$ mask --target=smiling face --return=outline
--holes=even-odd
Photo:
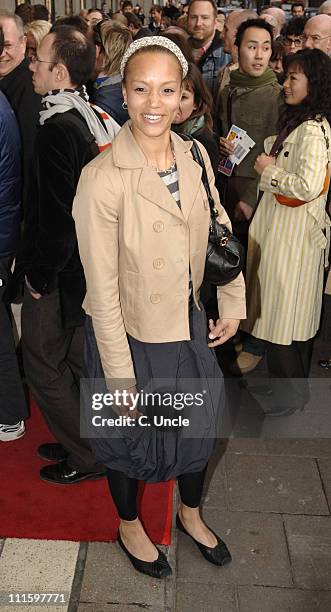
[[[182,76],[181,67],[176,57],[171,53],[143,51],[132,56],[127,65],[123,87],[123,95],[128,107],[128,112],[132,122],[132,131],[137,141],[141,143],[150,138],[161,138],[168,133],[178,111],[181,97],[181,88]]]
[[[210,40],[214,37],[216,26],[216,16],[212,5],[210,2],[203,0],[196,0],[189,8],[187,25],[187,29],[192,38],[202,44],[202,45]]]
[[[192,116],[193,111],[197,109],[194,98],[194,94],[192,90],[186,85],[182,92],[179,108],[176,116],[174,122],[176,124],[181,124]]]
[[[239,71],[250,76],[255,77],[261,76],[266,70],[272,53],[272,43],[270,35],[268,31],[261,28],[250,27],[245,30],[239,51]]]
[[[290,67],[285,79],[283,89],[284,87],[284,95],[286,104],[293,106],[301,104],[304,101],[308,94],[308,80],[306,76],[299,67],[292,64]]]
[[[23,61],[25,53],[26,43],[26,38],[18,30],[14,19],[8,18],[1,18],[0,24],[3,30],[4,38],[4,47],[3,52],[0,57],[0,79],[1,79],[9,74]]]

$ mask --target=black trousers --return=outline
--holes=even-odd
[[[138,479],[129,478],[124,472],[122,472],[107,468],[107,475],[109,487],[120,518],[129,521],[134,520],[138,517],[137,506]],[[195,508],[200,505],[203,487],[207,466],[204,470],[199,472],[189,473],[184,474],[178,477],[178,484],[182,502],[187,506]]]
[[[266,352],[268,369],[272,387],[277,407],[292,408],[302,409],[310,398],[309,388],[307,379],[309,375],[314,339],[314,338],[304,341],[293,341],[291,345],[281,345],[268,342]]]
[[[24,420],[28,417],[28,409],[17,361],[10,311],[4,302],[3,297],[10,274],[11,256],[4,258],[0,258],[0,345],[0,424],[12,425]]]
[[[68,462],[71,467],[86,472],[99,471],[101,466],[97,462],[90,448],[88,441],[80,437],[80,380],[83,375],[84,343],[84,332],[83,327],[75,327],[65,330],[62,325],[61,310],[58,289],[36,301],[25,289],[22,311],[22,347],[25,373],[29,387],[50,429],[58,441],[69,453]]]

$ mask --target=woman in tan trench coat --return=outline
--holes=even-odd
[[[260,188],[264,193],[249,230],[249,241],[246,278],[248,311],[247,321],[243,322],[243,328],[254,336],[267,341],[267,359],[274,397],[274,406],[268,414],[274,416],[288,415],[303,407],[309,398],[308,385],[300,379],[308,377],[314,336],[319,328],[323,288],[324,272],[328,259],[330,221],[325,209],[329,180],[329,167],[331,156],[330,106],[331,86],[331,59],[320,50],[306,50],[289,57],[284,92],[286,107],[279,136],[267,139],[265,144],[268,155],[262,154],[256,159],[255,170],[261,175]]]
[[[125,124],[115,139],[111,150],[101,155],[83,170],[72,212],[76,223],[80,254],[86,277],[87,291],[84,306],[87,314],[86,341],[87,367],[92,397],[104,397],[97,385],[101,379],[102,391],[130,392],[131,407],[123,401],[121,416],[128,418],[121,427],[114,423],[103,436],[99,428],[91,443],[98,457],[106,466],[110,489],[121,520],[118,535],[119,543],[137,570],[157,578],[163,578],[172,572],[165,557],[149,539],[139,519],[136,504],[138,480],[153,482],[177,477],[182,502],[177,515],[177,527],[192,538],[206,559],[215,565],[223,565],[232,559],[224,542],[210,530],[201,518],[199,508],[207,463],[215,444],[217,416],[221,409],[222,377],[212,349],[235,334],[240,319],[245,316],[245,295],[242,275],[219,291],[220,318],[215,322],[209,320],[209,340],[204,312],[199,300],[199,289],[203,278],[209,227],[209,205],[201,180],[201,168],[192,158],[189,144],[169,131],[179,105],[183,79],[187,72],[187,63],[178,47],[166,38],[150,37],[133,42],[122,60],[123,91],[131,121]],[[158,427],[164,416],[165,396],[178,397],[178,390],[196,399],[182,410],[190,426],[186,428],[179,418],[170,419],[172,427]],[[134,404],[134,398],[150,387],[162,397],[159,405]],[[202,148],[213,195],[220,211],[220,221],[229,225],[229,221],[219,202],[209,158]],[[166,414],[178,417],[182,413],[171,406]],[[203,398],[202,404],[195,402],[198,395]]]

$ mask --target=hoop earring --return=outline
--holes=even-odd
[[[128,106],[127,108],[127,103],[124,101],[122,104],[122,106],[123,110],[127,110]]]

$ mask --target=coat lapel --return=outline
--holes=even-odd
[[[138,185],[138,193],[143,197],[178,217],[182,219],[188,220],[201,183],[201,178],[202,172],[200,167],[192,158],[190,153],[191,145],[191,141],[184,141],[176,134],[172,132],[171,137],[175,155],[179,176],[179,188],[180,192],[181,210],[177,205],[173,197],[154,169],[147,165],[145,157],[136,142],[130,129],[130,122],[127,122],[121,129],[115,138],[112,145],[114,164],[121,168],[141,169],[140,179]]]
[[[183,215],[186,220],[188,220],[201,183],[202,170],[200,166],[194,161],[189,152],[184,150],[181,146],[176,146],[174,141],[174,148],[179,176],[179,186],[181,206]]]
[[[138,185],[138,194],[142,196],[143,198],[148,200],[183,220],[183,213],[176,203],[176,202],[166,186],[153,168],[149,166],[142,167],[142,171]]]

